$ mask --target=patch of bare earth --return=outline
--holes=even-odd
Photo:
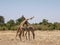
[[[16,31],[0,31],[0,45],[60,45],[60,31],[35,31],[35,36],[36,34],[35,39],[34,41],[31,37],[31,40],[30,41],[25,39],[24,37],[21,42],[17,36],[17,41],[15,38]]]

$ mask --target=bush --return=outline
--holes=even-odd
[[[10,30],[17,30],[17,26],[12,26]]]
[[[3,26],[1,28],[0,26],[0,30],[7,30],[7,27]]]

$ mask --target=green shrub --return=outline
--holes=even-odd
[[[0,30],[7,30],[7,27],[3,26],[1,28],[0,26]]]
[[[17,27],[16,26],[12,26],[10,30],[17,30]]]

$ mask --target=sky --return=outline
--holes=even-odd
[[[36,17],[34,19],[29,21],[31,23],[38,23],[42,21],[44,19],[46,19],[50,22],[60,22],[60,0],[0,0],[0,16],[4,16],[5,20],[5,22],[9,21],[11,19],[15,20],[19,18],[23,15],[25,16],[23,17],[29,18],[33,16]]]

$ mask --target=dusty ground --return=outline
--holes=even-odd
[[[25,40],[25,37],[24,40],[23,38],[21,42],[19,39],[20,38],[17,38],[18,40],[15,39],[15,35],[16,31],[0,31],[0,45],[60,45],[60,31],[35,31],[35,36],[36,34],[35,38],[36,37],[34,41],[31,37],[31,40],[29,41],[30,40]]]

